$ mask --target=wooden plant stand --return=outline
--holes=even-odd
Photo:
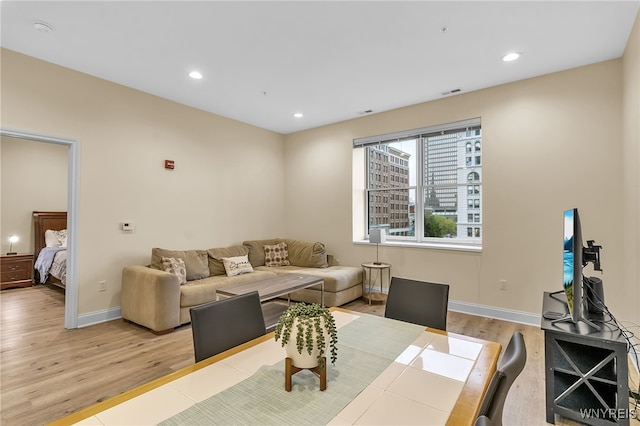
[[[322,369],[318,366],[311,368],[303,368],[295,367],[292,362],[292,359],[286,356],[285,361],[285,391],[290,392],[292,388],[292,376],[297,373],[303,370],[308,370],[314,373],[320,380],[320,391],[326,390],[327,385],[326,376],[327,366],[326,362],[326,358],[323,358],[323,363],[325,367]]]

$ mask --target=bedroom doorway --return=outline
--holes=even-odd
[[[79,172],[80,150],[80,141],[76,139],[42,134],[28,131],[0,128],[0,136],[19,139],[67,146],[67,162],[68,166],[67,187],[67,227],[69,234],[67,241],[67,281],[65,293],[65,311],[64,328],[69,329],[78,328],[78,290],[77,267],[77,248],[78,240],[77,236],[78,222]]]

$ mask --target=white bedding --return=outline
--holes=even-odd
[[[62,247],[45,247],[40,252],[34,266],[39,273],[40,283],[45,283],[49,275],[59,279],[66,286],[66,248]]]
[[[67,251],[63,250],[58,252],[55,256],[49,273],[56,278],[58,278],[66,286],[66,263]]]

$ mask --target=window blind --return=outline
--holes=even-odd
[[[385,134],[353,139],[353,148],[363,147],[375,145],[419,138],[424,138],[443,135],[465,131],[474,131],[481,128],[481,118],[471,119],[415,129],[389,133]]]

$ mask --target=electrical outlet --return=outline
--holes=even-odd
[[[507,280],[503,279],[502,279],[498,282],[500,282],[500,290],[505,291],[507,290]]]
[[[102,292],[106,291],[107,289],[107,285],[105,280],[102,280],[98,282],[99,287],[99,291]]]

